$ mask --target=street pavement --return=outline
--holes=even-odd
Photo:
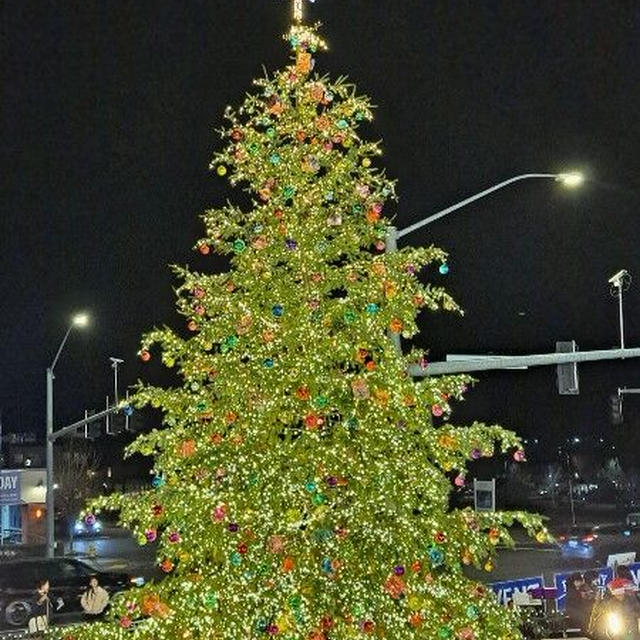
[[[75,540],[73,547],[73,556],[82,559],[86,559],[99,568],[106,571],[122,571],[142,576],[147,580],[160,577],[160,573],[155,563],[156,544],[139,545],[127,531],[119,528],[108,528],[103,536],[92,538],[80,538]]]

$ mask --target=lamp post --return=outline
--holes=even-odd
[[[530,173],[517,175],[480,192],[419,221],[403,229],[399,230],[391,225],[388,229],[387,240],[387,250],[391,252],[396,250],[398,239],[435,221],[492,193],[516,182],[528,179],[552,179],[570,188],[576,187],[582,184],[584,177],[577,172],[551,174],[553,173]]]
[[[53,463],[54,459],[53,444],[53,391],[54,369],[73,327],[85,327],[89,321],[88,315],[84,313],[77,313],[73,318],[60,344],[52,363],[46,370],[46,557],[51,559],[54,555],[55,544],[54,537],[54,500]]]
[[[584,180],[583,175],[577,172],[570,172],[566,173],[534,173],[520,174],[499,183],[461,201],[435,213],[399,231],[394,225],[387,228],[385,251],[389,253],[397,251],[397,240],[447,215],[513,183],[528,179],[552,179],[568,187],[573,188],[581,185]],[[398,350],[401,350],[400,335],[393,333],[391,337]]]

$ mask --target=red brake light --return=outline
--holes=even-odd
[[[592,542],[595,538],[597,536],[590,534],[586,535],[582,538],[583,543],[584,542]]]

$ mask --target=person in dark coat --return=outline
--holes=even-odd
[[[48,629],[51,607],[51,602],[49,596],[49,591],[50,585],[48,579],[39,580],[36,586],[36,591],[31,602],[31,616],[28,622],[28,630],[31,638],[42,638],[44,633]]]
[[[585,581],[583,577],[580,573],[574,573],[569,578],[567,582],[566,606],[565,608],[569,621],[570,628],[586,629],[591,611],[592,602],[589,600]]]

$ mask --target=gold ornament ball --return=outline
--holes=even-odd
[[[362,161],[362,163],[361,163],[363,167],[367,168],[371,166],[371,161],[370,159],[365,157]]]
[[[539,531],[536,535],[536,539],[538,543],[543,543],[547,542],[548,538],[547,533],[544,531]]]
[[[227,170],[226,166],[223,165],[219,165],[216,170],[218,175],[221,177],[225,176],[227,174]]]

